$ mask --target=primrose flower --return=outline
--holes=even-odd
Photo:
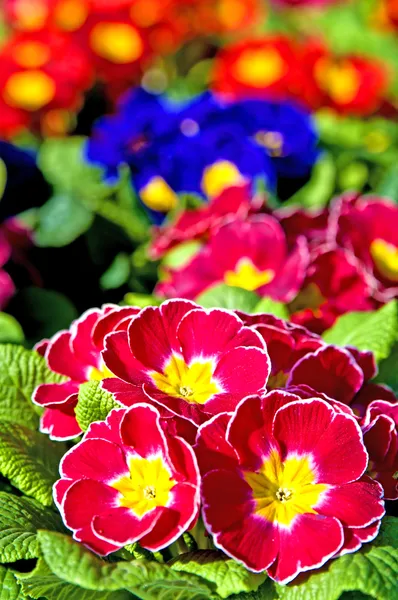
[[[85,53],[66,36],[44,30],[37,32],[16,34],[1,48],[0,55],[1,66],[0,73],[0,93],[1,97],[0,128],[2,135],[8,137],[28,126],[44,131],[51,128],[53,132],[64,133],[70,124],[70,113],[76,111],[82,103],[84,91],[90,86],[92,79],[92,71]]]
[[[385,302],[398,295],[398,234],[397,230],[398,216],[398,208],[394,202],[387,199],[372,197],[363,197],[356,195],[348,194],[336,200],[332,209],[333,221],[331,225],[337,244],[350,250],[359,260],[370,275],[374,283],[374,297],[381,302]]]
[[[398,482],[395,476],[398,470],[398,402],[392,403],[385,400],[374,400],[368,404],[365,414],[361,422],[365,446],[369,454],[369,464],[368,471],[369,475],[381,484],[384,490],[384,495],[387,500],[398,500]]]
[[[264,341],[258,333],[244,324],[234,313],[220,309],[206,310],[189,301],[177,299],[165,302],[159,307],[146,307],[131,322],[126,331],[119,331],[106,336],[103,358],[106,366],[116,377],[102,381],[102,387],[113,394],[118,402],[126,406],[132,405],[136,402],[150,400],[168,411],[198,424],[221,411],[232,410],[245,395],[265,389],[270,367]]]
[[[42,384],[37,387],[32,398],[34,403],[45,408],[44,412],[41,418],[40,429],[43,433],[48,433],[52,439],[57,440],[72,439],[82,432],[77,422],[74,411],[77,401],[80,384],[90,380],[99,380],[113,375],[103,363],[101,355],[104,345],[104,338],[110,332],[125,328],[130,320],[141,310],[134,307],[120,307],[112,305],[106,305],[101,309],[92,309],[84,313],[80,318],[73,322],[69,330],[61,331],[50,340],[44,340],[35,347],[45,357],[48,367],[54,372],[63,375],[66,379],[60,383]]]
[[[202,485],[203,518],[216,546],[254,572],[266,570],[270,577],[281,583],[288,583],[301,572],[320,567],[338,553],[353,551],[364,541],[368,541],[377,534],[377,524],[384,513],[381,485],[364,475],[368,460],[360,428],[352,416],[338,412],[321,399],[300,400],[283,392],[276,391],[263,398],[249,397],[243,400],[231,415],[219,415],[199,428],[196,450],[203,478]],[[365,534],[357,533],[368,528]]]
[[[154,227],[152,241],[149,251],[151,258],[156,259],[160,258],[173,248],[183,243],[195,240],[204,241],[218,230],[221,225],[228,221],[247,217],[248,213],[256,210],[256,199],[252,199],[248,185],[241,185],[228,188],[219,195],[211,199],[207,204],[194,209],[183,211],[174,222],[165,224],[161,227]]]
[[[332,326],[338,316],[350,311],[363,311],[375,309],[376,304],[372,297],[373,289],[372,280],[359,260],[348,250],[342,248],[326,246],[320,247],[314,251],[302,286],[296,297],[291,301],[289,307],[292,322],[303,326],[317,333],[321,333]]]
[[[234,221],[223,226],[214,234],[208,243],[189,263],[178,270],[170,271],[167,279],[159,284],[156,289],[159,294],[170,297],[175,296],[194,298],[199,294],[215,285],[222,283],[250,290],[255,290],[261,295],[266,295],[281,301],[290,301],[296,296],[303,282],[309,257],[305,238],[299,238],[295,247],[289,255],[284,233],[278,222],[270,215],[257,215],[248,218],[245,222]]]
[[[212,74],[213,88],[215,92],[228,99],[255,98],[263,99],[268,98],[282,100],[290,97],[293,90],[297,90],[300,79],[299,63],[296,48],[292,41],[286,36],[268,36],[257,39],[251,39],[226,46],[220,50],[216,57]]]
[[[138,404],[128,410],[113,410],[104,422],[93,423],[80,443],[71,449],[63,458],[60,465],[61,479],[54,485],[54,497],[67,527],[73,531],[75,539],[83,543],[98,554],[106,555],[138,540],[143,547],[153,551],[159,550],[169,545],[194,524],[199,510],[199,473],[194,453],[190,445],[178,436],[169,435],[161,425],[159,411],[147,404]]]
[[[340,113],[345,114],[367,115],[375,112],[381,104],[387,92],[389,80],[386,68],[381,62],[360,56],[350,55],[339,57],[332,56],[327,48],[318,43],[311,42],[302,48],[302,62],[308,75],[304,90],[303,101],[313,109],[328,106]]]
[[[285,387],[286,383],[289,378],[291,370],[298,361],[306,355],[313,352],[325,344],[323,340],[317,335],[303,328],[269,314],[257,314],[249,315],[236,311],[245,324],[255,329],[262,337],[266,343],[267,351],[270,357],[271,363],[271,373],[267,385],[267,389],[280,388]]]

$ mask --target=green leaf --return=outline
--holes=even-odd
[[[71,243],[90,228],[94,218],[94,213],[72,196],[64,193],[60,193],[54,195],[51,199],[38,210],[38,224],[34,234],[34,240],[36,245],[42,247],[61,247]]]
[[[0,565],[0,600],[25,600],[25,595],[21,592],[21,587],[17,581],[15,575],[11,570],[7,569]]]
[[[393,199],[398,204],[398,172],[395,163],[387,172],[384,177],[379,184],[375,191],[378,195]]]
[[[28,342],[33,345],[44,338],[48,338],[62,329],[68,329],[71,323],[78,315],[76,309],[69,299],[62,294],[55,291],[34,287],[28,287],[19,292],[13,300],[14,307],[18,310],[18,314],[27,316],[26,323],[21,319]]]
[[[270,579],[266,579],[264,583],[258,588],[258,590],[240,594],[236,595],[229,596],[227,600],[278,600],[278,595],[275,586],[274,582]]]
[[[315,164],[313,168],[310,180],[286,202],[282,206],[297,206],[308,209],[316,210],[324,207],[330,199],[333,193],[335,187],[336,173],[336,168],[332,154],[324,153]]]
[[[386,359],[381,361],[379,365],[379,371],[377,376],[374,381],[377,383],[385,384],[392,388],[395,394],[398,394],[398,371],[397,367],[398,361],[398,343],[396,342],[393,347],[389,355]]]
[[[275,301],[269,297],[263,297],[255,306],[251,313],[266,313],[271,314],[279,318],[287,320],[289,319],[289,313],[284,303]]]
[[[3,160],[0,157],[0,201],[2,197],[6,186],[7,180],[7,169],[5,164]]]
[[[114,408],[120,406],[114,399],[111,393],[107,392],[101,388],[101,381],[92,380],[80,385],[77,405],[75,409],[76,418],[82,430],[85,431],[92,422],[97,421],[105,420],[109,412]]]
[[[45,527],[51,530],[63,531],[62,522],[59,515],[48,508],[29,498],[20,497],[3,492],[0,492],[0,562],[5,563],[11,563],[19,560],[35,558],[39,556],[39,548],[36,535],[39,528]]]
[[[115,188],[104,183],[101,169],[93,166],[86,162],[84,155],[84,146],[87,138],[76,136],[72,136],[68,138],[47,138],[41,145],[38,157],[38,163],[45,177],[57,190],[70,195],[79,200],[92,200],[96,203],[111,194]]]
[[[23,343],[24,339],[24,333],[21,326],[16,319],[12,316],[3,312],[0,312],[0,343],[13,343],[18,344]]]
[[[104,591],[114,591],[122,589],[127,589],[143,600],[208,600],[215,597],[212,591],[213,585],[194,575],[189,575],[185,573],[177,573],[168,566],[154,561],[138,560],[127,562],[109,563],[100,559],[68,536],[46,531],[39,531],[38,535],[44,559],[53,573],[63,580],[86,589]]]
[[[48,437],[18,424],[0,422],[0,473],[9,479],[12,485],[28,496],[32,497],[47,506],[52,505],[52,486],[59,477],[58,473],[59,463],[66,450],[65,444],[51,442]]]
[[[364,544],[361,550],[355,553],[346,555],[329,562],[328,566],[315,572],[303,583],[276,587],[281,600],[338,600],[342,592],[358,591],[368,595],[377,600],[391,600],[398,597],[398,519],[393,517],[386,517],[383,521],[380,534],[372,544]]]
[[[199,295],[195,300],[198,304],[206,308],[211,308],[216,307],[233,310],[238,310],[249,313],[253,312],[256,305],[258,305],[260,299],[258,295],[255,293],[239,287],[234,287],[223,284],[215,286]]]
[[[162,267],[166,267],[170,269],[177,269],[181,268],[189,262],[199,251],[203,246],[201,242],[197,240],[193,240],[179,244],[168,252],[162,260]]]
[[[395,300],[390,302],[378,310],[370,312],[355,312],[347,313],[338,318],[334,326],[323,334],[324,340],[328,343],[340,346],[353,346],[361,350],[369,350],[374,352],[377,362],[387,357],[397,337],[398,328],[397,303]]]
[[[62,381],[62,377],[50,371],[47,366],[44,358],[34,351],[25,349],[20,346],[0,344],[0,422],[9,421],[22,424],[35,430],[38,426],[39,419],[31,400],[33,392],[40,383],[49,383]]]
[[[100,284],[102,288],[106,290],[119,288],[128,281],[131,269],[131,262],[129,256],[124,253],[119,253],[114,259],[110,266],[103,274],[100,279]]]
[[[172,569],[179,571],[190,573],[200,576],[216,585],[216,590],[221,598],[226,598],[232,594],[236,594],[243,592],[255,591],[262,584],[266,578],[266,574],[254,574],[232,559],[227,557],[219,551],[207,550],[192,552],[181,555],[170,563]]]
[[[31,598],[39,600],[44,598],[48,600],[133,600],[131,595],[128,591],[114,592],[101,592],[94,590],[86,590],[78,586],[65,582],[52,572],[43,560],[39,560],[35,569],[27,575],[21,574],[16,575],[18,581],[22,588],[22,591]]]
[[[133,306],[141,308],[144,308],[148,306],[159,306],[163,300],[157,298],[154,296],[146,294],[141,294],[130,292],[124,296],[123,301],[126,305]]]

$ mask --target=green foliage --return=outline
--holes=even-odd
[[[327,203],[332,195],[335,188],[336,170],[334,159],[330,154],[324,153],[315,164],[313,168],[310,180],[282,206],[295,206],[312,210],[317,210],[323,208]]]
[[[0,201],[2,197],[6,186],[7,180],[7,171],[6,166],[3,160],[1,158],[0,161]]]
[[[114,399],[112,395],[101,388],[101,382],[93,380],[80,385],[77,405],[75,409],[76,419],[84,432],[92,422],[96,421],[105,420],[109,412],[115,407],[121,407]]]
[[[268,297],[263,297],[255,306],[251,313],[266,313],[271,314],[279,318],[287,320],[289,319],[289,313],[284,303],[275,301]]]
[[[63,531],[62,523],[59,514],[31,499],[0,492],[0,562],[5,563],[11,563],[19,560],[35,558],[39,556],[39,548],[36,534],[38,529],[45,527],[51,530]]]
[[[255,307],[259,302],[259,296],[254,292],[238,287],[234,287],[223,284],[215,286],[199,295],[195,300],[197,303],[205,308],[212,308],[217,307],[232,310],[238,310],[249,313],[253,312]]]
[[[21,587],[17,581],[12,571],[3,567],[0,564],[0,600],[25,600],[25,595],[21,592]]]
[[[63,378],[49,370],[44,359],[35,351],[27,350],[20,346],[0,344],[0,422],[10,421],[22,424],[33,429],[37,429],[38,423],[38,416],[31,401],[32,393],[40,383],[60,382]]]
[[[248,313],[268,313],[280,318],[287,319],[289,315],[287,310],[284,304],[273,300],[268,297],[261,297],[254,292],[241,288],[221,284],[215,286],[199,295],[195,300],[200,305],[206,308],[212,308],[217,307],[232,310],[237,310]]]
[[[379,371],[377,377],[375,378],[375,382],[385,384],[392,388],[394,392],[398,395],[398,367],[397,369],[398,361],[398,342],[396,342],[393,347],[389,355],[386,359],[382,360],[379,366]]]
[[[355,312],[347,313],[338,318],[334,326],[323,334],[324,340],[328,343],[340,346],[353,346],[361,350],[371,350],[375,355],[377,361],[385,359],[388,355],[397,337],[398,328],[397,301],[392,301],[376,311],[366,312]]]
[[[108,563],[100,559],[79,544],[73,541],[70,537],[47,531],[39,531],[39,538],[44,559],[53,573],[66,582],[91,590],[108,591],[127,590],[144,600],[208,600],[215,597],[212,592],[212,584],[207,585],[205,581],[197,576],[184,573],[177,573],[167,566],[153,561],[135,560],[128,562]]]
[[[65,193],[58,193],[53,196],[44,206],[40,208],[37,215],[38,219],[38,225],[34,233],[34,240],[36,245],[43,247],[60,247],[65,246],[71,243],[78,237],[89,229],[92,224],[95,215],[84,205],[78,201],[72,196]]]
[[[44,338],[50,337],[60,330],[69,328],[70,323],[78,316],[77,312],[71,301],[65,296],[55,291],[34,287],[28,287],[19,292],[14,300],[14,304],[18,304],[18,313],[24,315],[29,315],[29,319],[24,325],[25,332],[27,339],[27,343],[32,345]]]
[[[131,269],[131,262],[129,256],[124,253],[117,254],[109,268],[104,272],[100,279],[100,285],[105,290],[118,288],[127,282],[129,278]]]
[[[315,572],[303,583],[277,587],[280,600],[338,600],[343,592],[358,591],[368,595],[377,600],[390,600],[398,597],[398,519],[391,517],[386,517],[383,522],[381,532],[372,544],[365,544],[360,551],[343,556],[338,559],[330,561],[326,567]]]
[[[17,579],[23,592],[31,598],[41,600],[45,597],[45,600],[132,600],[132,596],[128,591],[112,592],[92,590],[86,590],[80,587],[66,582],[61,579],[51,572],[49,568],[43,560],[39,560],[37,566],[30,574],[26,575],[18,574]]]
[[[51,442],[47,437],[24,426],[8,422],[0,422],[0,473],[9,480],[12,485],[28,496],[32,497],[47,506],[52,505],[52,486],[59,477],[58,473],[59,463],[66,450],[65,444]]]
[[[227,557],[222,553],[218,551],[207,550],[209,551],[197,551],[184,554],[175,559],[171,564],[171,568],[177,571],[192,573],[212,582],[216,585],[216,591],[221,598],[226,598],[232,594],[237,594],[241,592],[248,592],[256,589],[265,581],[266,574],[255,574],[249,571],[239,564],[234,560]]]
[[[24,333],[21,326],[16,319],[12,316],[3,312],[0,312],[0,343],[13,343],[20,344],[24,342]]]
[[[397,165],[393,164],[388,171],[387,171],[376,189],[377,194],[391,199],[398,203],[398,172]]]

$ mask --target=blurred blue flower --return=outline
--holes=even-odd
[[[244,180],[255,182],[261,179],[270,191],[276,188],[278,177],[291,178],[308,176],[318,155],[316,133],[310,115],[290,104],[252,100],[225,104],[208,92],[184,104],[178,104],[162,96],[154,96],[138,88],[127,95],[119,107],[116,115],[104,118],[99,121],[87,145],[87,160],[104,166],[107,179],[118,177],[118,167],[122,164],[129,165],[133,184],[152,219],[159,223],[165,214],[177,206],[179,192],[194,193],[206,198],[213,197],[229,186]]]

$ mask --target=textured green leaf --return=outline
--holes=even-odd
[[[235,595],[229,596],[227,600],[278,600],[278,595],[274,583],[271,579],[267,579],[256,591],[252,591],[247,593],[242,593]]]
[[[127,589],[143,600],[207,600],[215,597],[211,590],[215,586],[196,576],[173,571],[169,566],[152,561],[136,560],[129,562],[108,563],[97,557],[68,536],[41,530],[38,534],[44,559],[54,574],[66,581],[90,590],[111,591]]]
[[[61,443],[53,443],[46,436],[18,424],[3,422],[0,426],[0,473],[9,479],[12,485],[27,495],[32,497],[48,507],[52,504],[52,486],[59,476],[58,471],[60,459],[66,451],[66,446]]]
[[[43,560],[39,560],[37,565],[34,571],[27,575],[20,574],[16,576],[17,580],[21,586],[23,592],[31,598],[39,600],[44,597],[48,600],[133,600],[132,596],[128,591],[114,592],[87,590],[64,581],[51,572],[49,568]]]
[[[289,313],[284,303],[275,301],[269,297],[263,297],[255,306],[251,313],[266,313],[271,314],[279,318],[283,319],[288,320],[289,316]]]
[[[0,343],[23,343],[24,339],[24,334],[21,326],[16,319],[12,316],[6,313],[0,312]]]
[[[101,388],[101,382],[93,380],[81,385],[79,389],[78,402],[75,411],[77,421],[84,432],[92,422],[97,421],[105,420],[109,412],[114,408],[120,406],[114,399],[112,395]]]
[[[226,598],[232,594],[236,594],[243,592],[255,591],[264,581],[266,574],[255,574],[249,571],[232,559],[227,557],[219,551],[208,550],[206,551],[197,551],[181,555],[175,559],[171,564],[172,569],[197,575],[215,584],[217,592],[221,598]]]
[[[216,307],[233,310],[238,310],[249,313],[253,312],[260,299],[256,293],[239,287],[234,287],[224,284],[220,284],[201,294],[195,300],[198,304],[206,308],[211,308]]]
[[[377,362],[387,357],[397,337],[398,328],[397,303],[395,300],[390,302],[378,310],[370,312],[353,312],[340,316],[334,326],[323,334],[324,340],[328,343],[340,346],[353,346],[361,350],[370,350],[374,352]]]
[[[330,154],[324,153],[315,164],[313,168],[310,180],[283,205],[286,206],[299,206],[302,208],[316,210],[324,207],[330,199],[335,187],[336,169],[333,157]]]
[[[25,600],[26,596],[22,593],[21,588],[14,575],[12,571],[0,565],[0,600]]]
[[[22,424],[33,429],[37,429],[38,423],[38,416],[31,401],[34,389],[40,384],[61,381],[62,377],[50,371],[46,365],[44,358],[34,351],[24,349],[23,347],[9,344],[5,345],[0,344],[0,422],[9,421]]]
[[[381,532],[372,544],[365,544],[359,552],[343,556],[335,560],[330,561],[327,566],[309,576],[305,582],[298,584],[292,584],[285,586],[277,586],[279,597],[283,600],[338,600],[343,592],[356,591],[366,594],[377,600],[391,600],[398,597],[398,519],[391,517],[386,517],[383,522]]]
[[[59,515],[50,509],[45,507],[34,500],[9,494],[4,492],[0,492],[0,562],[5,563],[9,563],[24,559],[31,559],[39,556],[39,548],[36,535],[39,528],[45,527],[51,530],[63,531],[62,521]]]
[[[94,216],[93,212],[69,194],[61,193],[55,195],[38,210],[38,223],[34,233],[34,240],[36,245],[42,247],[61,247],[70,244],[81,235],[87,231],[93,222]]]

